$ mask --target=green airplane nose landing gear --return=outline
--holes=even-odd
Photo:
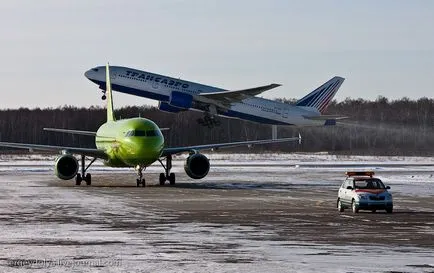
[[[139,165],[137,165],[136,168],[137,173],[137,177],[136,181],[137,187],[141,187],[140,186],[144,187],[146,186],[146,182],[144,178],[143,177],[143,172],[146,168],[146,167]]]

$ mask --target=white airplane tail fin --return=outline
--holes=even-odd
[[[331,79],[307,95],[301,99],[297,101],[296,105],[299,106],[316,108],[321,114],[324,113],[336,93],[345,79],[341,77],[336,76]]]

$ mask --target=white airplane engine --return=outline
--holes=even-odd
[[[186,110],[178,107],[175,107],[165,102],[161,102],[160,100],[159,104],[158,109],[165,112],[173,113],[177,113],[183,111],[185,111]]]
[[[184,165],[184,169],[186,173],[190,178],[197,179],[201,179],[205,177],[208,173],[210,168],[210,166],[208,158],[204,155],[199,153],[194,153],[196,154],[191,154],[186,160],[185,164]]]
[[[60,156],[56,158],[55,163],[55,175],[59,178],[65,180],[69,180],[75,177],[76,176],[79,169],[79,165],[77,160],[74,156],[67,154]]]
[[[193,100],[193,96],[189,94],[187,94],[180,92],[176,91],[172,91],[170,97],[169,103],[171,106],[183,109],[188,109],[192,107]]]

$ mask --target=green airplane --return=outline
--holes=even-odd
[[[209,159],[198,151],[202,150],[224,148],[245,145],[262,144],[295,141],[301,141],[301,137],[274,139],[225,143],[180,147],[165,148],[163,135],[161,131],[168,128],[160,128],[151,120],[144,118],[135,118],[116,120],[113,113],[113,104],[109,65],[106,65],[107,122],[101,125],[96,132],[64,129],[46,128],[43,130],[81,135],[95,136],[96,149],[88,148],[58,146],[5,142],[0,142],[0,146],[33,150],[39,150],[61,152],[55,161],[55,173],[58,178],[65,180],[75,179],[76,185],[81,185],[83,179],[87,185],[91,185],[91,174],[86,172],[91,165],[98,159],[103,159],[105,166],[118,167],[135,167],[137,174],[137,187],[146,185],[143,172],[147,167],[158,160],[166,172],[160,173],[159,182],[162,186],[168,180],[171,185],[175,184],[175,174],[170,172],[172,167],[172,155],[185,152],[189,153],[184,168],[188,176],[194,179],[202,179],[207,175],[210,167]],[[81,155],[81,171],[79,162],[74,155]],[[86,165],[86,158],[91,158],[90,162]],[[167,164],[162,163],[165,157]]]

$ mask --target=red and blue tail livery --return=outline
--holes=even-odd
[[[317,109],[321,114],[324,113],[330,103],[340,87],[344,81],[344,78],[336,76],[319,87],[301,99],[295,104],[298,106],[307,107],[311,107]]]

